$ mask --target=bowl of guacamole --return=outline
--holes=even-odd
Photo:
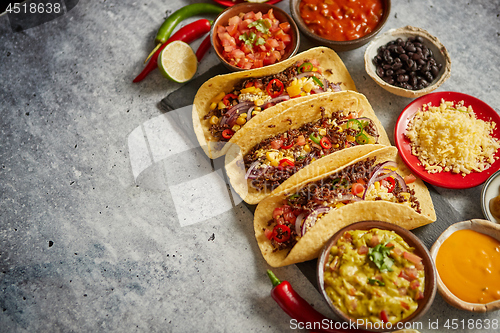
[[[436,293],[436,268],[425,245],[411,232],[394,224],[380,221],[362,221],[350,225],[340,230],[327,242],[318,260],[317,272],[319,289],[335,314],[343,320],[355,323],[357,328],[373,331],[388,331],[406,328],[403,323],[417,320],[430,308]]]

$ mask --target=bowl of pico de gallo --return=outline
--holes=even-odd
[[[211,31],[211,41],[214,49],[221,62],[229,69],[233,71],[239,71],[253,69],[275,64],[296,54],[299,47],[300,34],[297,26],[291,17],[284,11],[278,7],[264,3],[242,3],[229,7],[218,16],[214,22]]]

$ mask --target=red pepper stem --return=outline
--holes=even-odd
[[[267,270],[267,273],[274,287],[275,287],[282,283],[281,282],[271,270]]]

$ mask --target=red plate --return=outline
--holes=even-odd
[[[215,2],[223,6],[229,7],[239,3],[247,2],[248,1],[240,0],[235,0],[234,2],[230,0],[212,0]],[[273,5],[283,0],[270,0],[265,3],[272,5]]]
[[[462,189],[469,188],[480,185],[488,179],[490,175],[500,169],[500,159],[495,161],[490,167],[482,172],[473,172],[463,177],[462,175],[449,172],[444,172],[431,174],[427,172],[421,164],[416,156],[412,155],[409,141],[405,136],[406,129],[409,122],[417,111],[425,104],[432,103],[433,106],[438,106],[442,100],[458,102],[463,101],[465,106],[472,106],[474,112],[477,118],[486,121],[494,121],[497,125],[493,132],[492,136],[500,140],[500,117],[494,109],[482,101],[472,96],[466,94],[455,92],[437,92],[425,95],[415,100],[408,105],[406,107],[398,118],[395,129],[395,142],[402,158],[411,170],[422,179],[431,184],[442,187],[454,189]],[[494,155],[500,157],[500,150]]]

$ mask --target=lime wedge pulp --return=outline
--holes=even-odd
[[[158,58],[158,67],[161,73],[166,77],[171,80],[179,83],[183,83],[190,80],[195,74],[197,70],[197,59],[191,47],[186,43],[182,41],[174,41],[167,45],[161,52]]]

